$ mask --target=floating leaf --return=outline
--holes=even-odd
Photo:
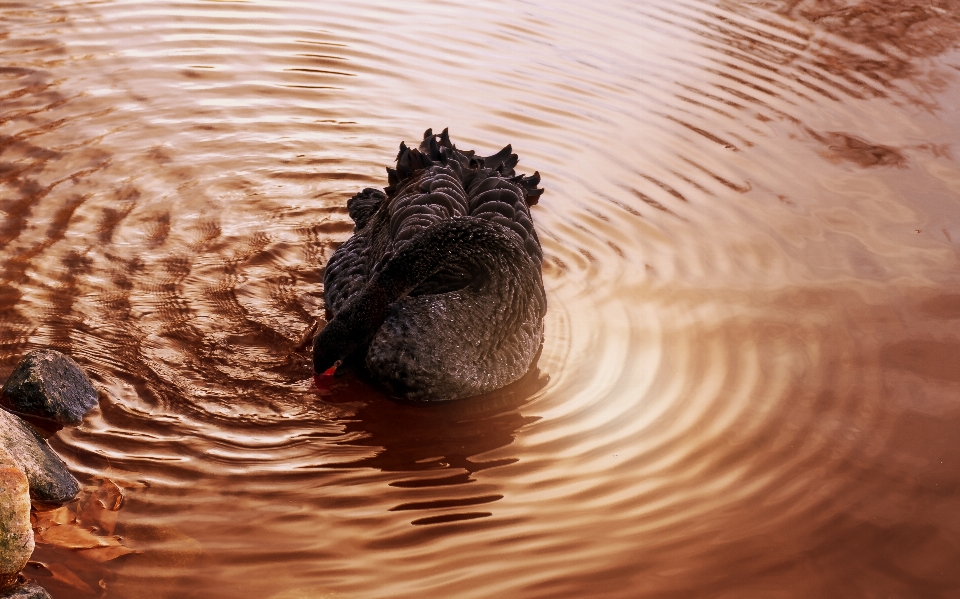
[[[60,547],[72,549],[85,549],[109,546],[113,537],[100,537],[95,535],[89,530],[76,525],[71,525],[67,524],[53,527],[46,530],[41,533],[42,542]],[[118,540],[113,542],[118,544]]]
[[[113,534],[119,517],[119,513],[124,497],[123,491],[115,482],[109,479],[104,479],[99,487],[95,489],[83,503],[77,517],[78,522],[86,526],[96,526],[108,535]]]
[[[46,511],[38,511],[34,510],[31,514],[32,527],[35,529],[45,530],[52,527],[72,523],[75,519],[75,514],[66,506],[55,509]]]
[[[104,478],[98,486],[86,487],[85,495],[79,502],[46,511],[41,505],[35,505],[30,517],[37,543],[76,551],[85,558],[100,562],[108,561],[124,555],[137,552],[121,545],[119,537],[113,535],[119,519],[119,512],[124,500],[123,488],[112,480]]]

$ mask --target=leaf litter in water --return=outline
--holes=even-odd
[[[124,546],[119,536],[113,534],[116,528],[124,497],[122,488],[111,479],[104,478],[99,486],[87,487],[87,492],[77,503],[46,510],[36,504],[30,516],[37,544],[72,550],[85,558],[99,562],[109,561],[136,551]],[[54,571],[52,565],[45,566],[61,578],[70,579],[63,573]]]
[[[85,487],[79,500],[57,508],[35,503],[31,517],[38,548],[24,573],[53,592],[64,592],[78,599],[105,599],[107,591],[107,584],[110,579],[111,595],[119,590],[120,596],[140,597],[144,588],[163,587],[164,579],[154,580],[142,573],[144,567],[169,566],[192,562],[201,551],[198,542],[171,527],[124,523],[124,537],[116,535],[120,513],[125,501],[125,494],[131,490],[147,488],[148,484],[134,480],[134,473],[108,468],[98,484]],[[145,553],[126,546],[125,542],[139,542],[150,544],[160,540],[177,547],[159,550],[155,547]],[[124,556],[131,556],[120,565],[105,570],[103,564]]]

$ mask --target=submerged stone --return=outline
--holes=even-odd
[[[79,493],[80,487],[79,483],[69,471],[65,464],[53,451],[46,442],[32,427],[17,416],[0,409],[0,446],[9,453],[26,476],[29,483],[30,496],[36,500],[53,503],[64,503],[71,500]]]
[[[34,549],[34,538],[30,518],[31,505],[28,479],[11,455],[0,448],[0,589],[6,589],[16,583],[19,573],[27,563]],[[0,593],[0,597],[16,596]]]
[[[52,599],[51,595],[41,586],[33,582],[29,582],[13,588],[5,592],[0,592],[0,599]]]
[[[3,391],[12,411],[28,416],[33,416],[54,421],[62,425],[75,425],[80,423],[85,415],[98,404],[98,395],[90,379],[72,358],[56,350],[42,349],[28,353],[19,363],[3,387]]]

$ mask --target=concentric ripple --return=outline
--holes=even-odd
[[[126,493],[117,530],[138,553],[101,563],[41,544],[30,572],[57,597],[300,598],[341,597],[953,597],[960,585],[960,450],[960,171],[955,144],[960,137],[960,8],[955,2],[654,0],[605,2],[386,2],[65,0],[0,4],[0,360],[5,374],[32,347],[55,347],[73,354],[103,390],[100,410],[50,440],[85,483],[111,477]],[[311,387],[309,356],[295,346],[323,309],[322,266],[352,230],[344,200],[364,186],[383,186],[398,143],[447,126],[458,145],[490,153],[511,142],[524,172],[540,171],[547,191],[533,213],[545,253],[548,334],[537,368],[516,385],[487,397],[432,407],[396,403],[349,379],[322,393]]]

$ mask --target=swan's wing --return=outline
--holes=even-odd
[[[354,230],[358,231],[364,228],[374,214],[387,197],[383,190],[372,188],[365,188],[364,190],[350,198],[347,203],[347,208],[350,216],[354,221],[356,226]]]
[[[526,252],[539,264],[542,262],[542,250],[534,227],[527,200],[527,192],[519,176],[507,179],[500,176],[498,172],[488,169],[484,169],[476,175],[468,189],[468,215],[484,219],[501,225],[517,233],[523,241]]]
[[[350,298],[361,290],[368,280],[371,266],[371,247],[369,235],[364,235],[355,234],[338,248],[331,257],[326,267],[324,275],[324,298],[327,310],[330,314],[335,315],[340,311]]]

